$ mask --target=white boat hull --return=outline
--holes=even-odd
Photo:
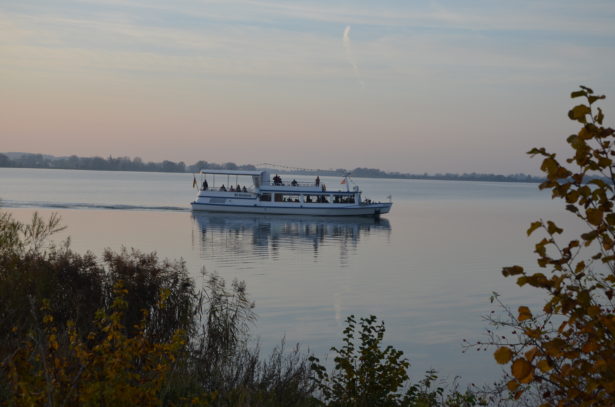
[[[193,211],[240,213],[268,214],[289,215],[328,216],[378,216],[389,212],[392,204],[390,203],[376,203],[353,206],[335,207],[320,207],[298,206],[294,207],[284,206],[241,205],[215,204],[192,202],[191,205]]]

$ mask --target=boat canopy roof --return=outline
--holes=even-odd
[[[206,174],[210,174],[237,175],[254,176],[258,176],[262,175],[264,171],[233,170],[215,169],[201,169],[199,173]]]

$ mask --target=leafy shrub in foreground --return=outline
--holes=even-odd
[[[315,375],[315,380],[323,399],[323,405],[330,407],[375,407],[416,406],[427,407],[436,406],[467,407],[482,405],[483,401],[472,391],[460,392],[455,388],[447,390],[443,387],[434,387],[438,377],[434,370],[426,372],[425,378],[414,385],[410,384],[407,370],[411,364],[403,356],[403,352],[390,346],[382,347],[385,330],[384,322],[378,323],[375,316],[359,319],[358,327],[355,317],[351,315],[346,320],[347,325],[343,332],[343,346],[339,348],[334,347],[330,349],[338,355],[334,357],[335,367],[329,374],[317,357],[310,357]]]
[[[571,94],[572,98],[584,98],[586,102],[573,107],[568,114],[571,119],[581,124],[581,130],[567,138],[573,154],[563,163],[543,148],[534,148],[528,154],[544,157],[541,167],[548,179],[540,185],[540,189],[551,189],[552,197],[565,200],[566,209],[582,221],[586,228],[586,232],[564,244],[557,240],[564,230],[551,221],[538,220],[530,225],[527,234],[539,231],[544,236],[535,246],[538,266],[549,272],[530,272],[519,266],[505,267],[502,272],[506,276],[517,276],[517,285],[528,285],[545,291],[548,299],[540,311],[521,305],[516,312],[506,307],[508,318],[491,321],[495,326],[511,328],[514,335],[512,339],[492,335],[488,344],[498,348],[493,355],[498,363],[509,365],[510,373],[506,380],[508,388],[516,400],[529,392],[536,396],[535,403],[547,406],[573,405],[594,406],[615,406],[615,211],[615,129],[603,127],[604,113],[593,104],[604,97],[593,94],[591,89],[582,87]]]

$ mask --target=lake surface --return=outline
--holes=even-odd
[[[532,251],[535,240],[527,238],[525,232],[530,222],[540,218],[551,219],[575,234],[582,226],[564,212],[562,203],[551,200],[548,192],[538,191],[537,184],[412,180],[356,179],[368,199],[383,200],[390,194],[394,202],[392,212],[378,221],[359,218],[339,219],[191,213],[188,206],[196,191],[192,187],[192,174],[80,171],[0,168],[0,206],[26,222],[35,210],[44,215],[57,211],[69,229],[56,236],[56,241],[71,236],[72,247],[79,252],[90,250],[98,255],[106,248],[134,247],[143,251],[157,251],[161,257],[183,258],[197,280],[203,271],[216,272],[229,281],[235,278],[245,281],[259,318],[253,330],[265,351],[285,337],[288,344],[301,343],[323,359],[330,346],[339,346],[345,317],[375,315],[386,322],[385,342],[402,349],[411,362],[411,376],[418,380],[426,369],[435,368],[445,377],[462,376],[464,382],[486,383],[500,378],[500,370],[489,352],[462,352],[462,339],[480,340],[487,326],[482,317],[494,309],[488,298],[496,290],[505,302],[515,307],[520,304],[535,305],[542,303],[541,292],[516,286],[513,280],[501,277],[500,268],[515,264],[536,268]],[[341,182],[339,178],[320,177],[330,190]],[[311,177],[296,177],[298,181],[312,181]]]

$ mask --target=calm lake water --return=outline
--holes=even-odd
[[[229,281],[235,278],[245,281],[259,318],[253,330],[266,351],[285,337],[288,344],[301,343],[323,358],[331,346],[339,346],[345,318],[352,313],[358,316],[376,315],[387,323],[385,341],[404,351],[411,363],[411,377],[419,379],[426,369],[435,368],[445,377],[462,376],[464,382],[486,383],[500,378],[500,370],[489,352],[462,352],[462,339],[480,340],[487,326],[482,317],[494,309],[488,298],[496,290],[507,304],[541,304],[541,292],[517,287],[512,280],[501,277],[501,267],[516,264],[534,268],[533,242],[538,238],[528,239],[525,232],[530,222],[539,218],[551,219],[577,234],[582,226],[564,212],[562,203],[551,200],[548,192],[538,191],[537,184],[406,180],[356,179],[366,197],[381,201],[391,194],[394,203],[391,213],[377,221],[362,218],[342,219],[193,214],[188,207],[194,196],[191,174],[74,171],[0,168],[0,204],[18,219],[27,221],[35,210],[44,215],[57,211],[69,229],[56,237],[56,241],[71,236],[72,247],[79,252],[89,250],[99,255],[104,248],[134,247],[144,251],[157,251],[161,257],[183,258],[197,280],[203,270],[218,273]],[[331,190],[341,179],[321,177]],[[313,179],[297,176],[298,181]]]

